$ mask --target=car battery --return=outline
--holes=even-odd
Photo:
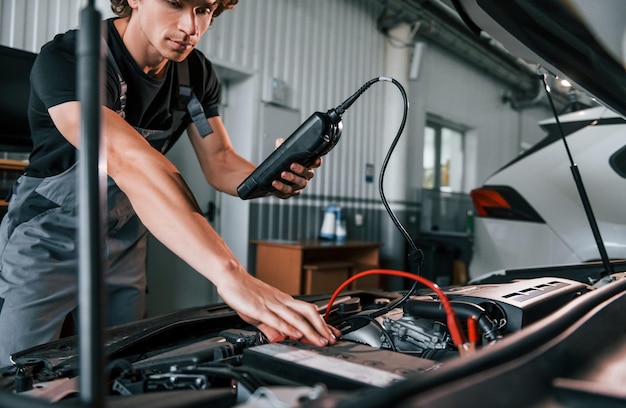
[[[253,370],[259,377],[287,384],[295,383],[310,386],[322,383],[329,389],[355,389],[367,387],[384,387],[414,375],[418,375],[437,368],[440,363],[410,355],[372,347],[363,344],[343,341],[329,347],[319,347],[294,341],[284,341],[261,345],[244,350],[242,364],[245,368]]]

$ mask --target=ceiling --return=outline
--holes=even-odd
[[[447,0],[371,0],[382,7],[378,22],[379,29],[384,33],[401,23],[410,24],[414,29],[414,42],[426,40],[444,48],[490,75],[504,82],[510,88],[503,96],[503,102],[509,102],[515,109],[530,106],[543,100],[543,90],[537,76],[537,65],[527,63],[522,59],[512,55],[498,42],[482,31],[478,34],[471,31]],[[568,103],[568,94],[556,91],[553,95],[556,105],[562,107]]]

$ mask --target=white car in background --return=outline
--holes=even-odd
[[[540,127],[549,134],[536,145],[488,178],[482,187],[474,190],[471,195],[477,211],[475,222],[475,248],[469,271],[471,278],[506,269],[566,264],[600,260],[600,254],[572,174],[570,162],[555,119],[540,121]],[[608,255],[610,259],[626,259],[626,119],[601,106],[566,114],[559,117],[573,159],[579,170]]]

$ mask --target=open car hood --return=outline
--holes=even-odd
[[[477,34],[485,33],[502,44],[510,53],[532,63],[539,64],[555,75],[566,78],[578,88],[584,91],[626,118],[626,21],[624,17],[624,3],[620,0],[605,0],[598,2],[579,0],[453,0],[452,3],[468,27]]]

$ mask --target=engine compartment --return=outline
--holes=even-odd
[[[245,323],[225,305],[191,309],[107,330],[106,352],[109,358],[106,370],[107,394],[116,401],[150,398],[148,394],[169,393],[182,391],[211,392],[209,398],[224,401],[225,407],[245,403],[260,392],[267,393],[268,387],[287,387],[308,392],[344,392],[374,388],[383,388],[410,378],[427,377],[458,357],[479,351],[492,345],[553,313],[573,300],[596,288],[592,285],[556,276],[514,280],[507,283],[490,283],[452,287],[444,290],[466,337],[463,348],[455,347],[446,319],[446,313],[437,294],[427,288],[418,290],[407,299],[397,292],[359,291],[347,292],[335,300],[328,315],[328,322],[341,330],[343,335],[338,344],[323,348],[288,339],[270,344],[262,333]],[[2,368],[0,380],[2,388],[19,395],[32,396],[50,401],[73,400],[78,390],[78,353],[76,338],[67,338],[13,355],[15,366]],[[317,305],[321,314],[328,308],[329,295],[316,295],[305,299]],[[168,396],[160,401],[167,406]]]

